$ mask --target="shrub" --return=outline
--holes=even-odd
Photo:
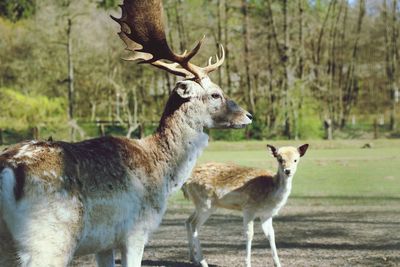
[[[64,99],[60,98],[49,98],[45,96],[29,96],[8,88],[0,88],[0,128],[18,131],[25,131],[30,128],[35,127],[41,128],[45,126],[51,128],[65,125],[67,121],[66,112],[66,104]]]

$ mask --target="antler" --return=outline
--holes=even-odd
[[[189,79],[195,79],[200,80],[223,64],[225,56],[224,50],[221,44],[221,59],[216,54],[216,62],[212,64],[212,57],[210,57],[208,66],[203,68],[195,65],[189,62],[198,52],[202,44],[204,36],[190,52],[185,51],[182,55],[175,54],[169,47],[166,40],[165,29],[163,21],[163,9],[161,0],[124,0],[123,5],[120,6],[122,10],[122,14],[121,18],[116,18],[111,16],[114,20],[120,24],[121,28],[119,35],[126,45],[126,49],[134,53],[124,60],[138,60],[142,63],[148,63],[154,66],[167,71],[175,75],[182,76]],[[167,60],[173,63],[168,63],[161,60]]]

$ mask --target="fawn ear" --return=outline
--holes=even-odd
[[[305,145],[300,145],[302,146],[298,147],[298,151],[300,155],[301,158],[306,152],[309,146],[309,144],[303,144]]]
[[[277,157],[277,150],[274,146],[267,144],[267,147],[271,154],[275,157]]]

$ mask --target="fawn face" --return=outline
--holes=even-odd
[[[287,177],[292,176],[294,175],[297,169],[297,165],[301,157],[305,154],[307,150],[309,145],[305,144],[297,148],[289,146],[287,146],[279,148],[275,148],[275,147],[271,145],[267,145],[268,148],[273,156],[277,159],[279,166],[279,172]]]

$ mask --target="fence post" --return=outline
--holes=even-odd
[[[374,130],[374,139],[378,139],[379,135],[378,120],[377,118],[374,118],[373,126]]]
[[[0,145],[3,145],[4,143],[3,133],[3,129],[1,127],[0,130]]]
[[[99,136],[105,136],[105,131],[104,124],[99,121],[101,120],[97,119],[96,118],[96,123],[98,127],[98,132]]]
[[[32,127],[32,139],[37,140],[40,138],[39,129],[37,126],[33,126],[35,127]]]
[[[139,139],[141,139],[144,135],[144,122],[140,124],[139,127]]]
[[[328,118],[324,120],[325,136],[325,137],[327,140],[331,140],[333,139],[332,128],[332,123],[331,119],[328,119]]]

